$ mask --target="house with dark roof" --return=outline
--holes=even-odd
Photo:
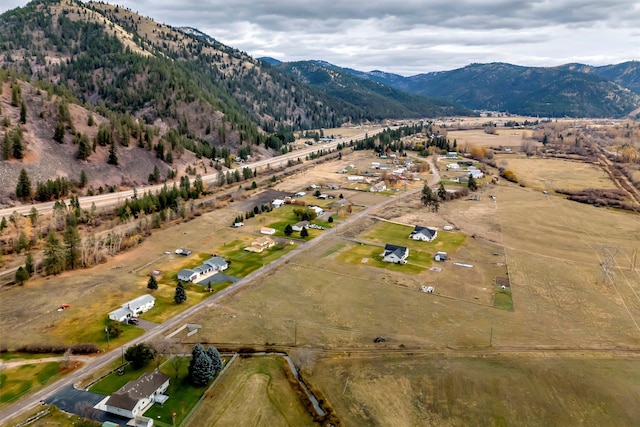
[[[106,411],[110,413],[125,417],[132,418],[137,417],[143,413],[156,402],[163,403],[169,398],[163,394],[167,389],[169,385],[169,377],[158,370],[142,375],[136,381],[131,381],[109,397],[105,403]]]
[[[431,242],[437,238],[437,230],[431,228],[420,226],[415,226],[414,230],[410,234],[409,238],[415,240],[426,241]]]
[[[390,244],[386,244],[384,250],[385,251],[381,254],[383,262],[387,262],[401,264],[406,264],[407,262],[406,260],[409,254],[409,250],[407,247],[394,245]]]

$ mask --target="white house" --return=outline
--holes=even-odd
[[[347,177],[348,181],[363,181],[364,179],[364,177],[360,175],[352,175]]]
[[[446,168],[449,170],[458,170],[460,169],[460,165],[456,163],[450,163],[446,165]]]
[[[219,256],[215,256],[203,262],[212,268],[212,270],[218,271],[222,271],[226,270],[229,266],[228,262],[223,258]]]
[[[110,312],[109,315],[109,319],[122,322],[132,317],[136,317],[152,308],[155,304],[155,298],[149,294],[145,294],[135,299],[125,303],[119,308]]]
[[[309,221],[300,221],[292,226],[292,230],[295,231],[300,231],[304,228],[309,226]]]
[[[107,412],[129,418],[133,418],[138,416],[145,412],[154,402],[163,403],[169,398],[164,393],[167,389],[169,385],[169,377],[158,370],[145,374],[136,380],[128,383],[108,398],[105,404]]]
[[[383,181],[379,181],[371,186],[369,190],[371,192],[377,192],[386,191],[387,189],[386,183]]]
[[[406,264],[407,262],[406,260],[409,254],[409,249],[406,247],[389,244],[385,244],[384,252],[381,255],[384,262],[387,262],[401,264]]]
[[[324,213],[324,210],[321,208],[317,206],[309,206],[309,209],[314,211],[316,215],[316,217],[318,217]]]
[[[190,269],[183,269],[179,271],[177,276],[178,280],[186,282],[192,282],[200,276],[200,273]]]
[[[479,170],[469,170],[468,172],[468,176],[470,176],[474,178],[475,179],[479,179],[484,177],[484,173]]]
[[[260,233],[262,234],[271,235],[275,234],[276,230],[272,228],[268,227],[261,227]]]
[[[285,201],[281,199],[274,199],[271,204],[272,204],[273,208],[278,208],[282,207],[285,203]]]
[[[426,227],[420,226],[415,226],[414,230],[410,234],[409,238],[416,240],[432,242],[437,236],[437,230]]]

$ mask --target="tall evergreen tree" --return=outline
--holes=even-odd
[[[9,132],[5,131],[3,139],[2,150],[2,154],[3,160],[8,160],[11,158],[12,152],[12,147]]]
[[[118,163],[117,150],[115,145],[115,141],[112,141],[109,150],[108,164],[114,165],[118,165]]]
[[[20,123],[25,124],[26,124],[27,115],[27,111],[26,104],[22,101],[20,107]]]
[[[28,252],[26,256],[25,263],[25,269],[29,275],[30,277],[35,271],[35,264],[34,259],[32,253]]]
[[[63,121],[58,120],[55,127],[53,139],[57,142],[61,144],[64,142],[65,130],[65,125]]]
[[[12,151],[13,157],[17,159],[21,159],[24,157],[24,153],[23,136],[21,127],[18,126],[11,131],[12,147]]]
[[[85,160],[90,156],[92,152],[92,148],[88,137],[86,134],[82,134],[79,139],[78,144],[78,150],[76,155],[78,159]]]
[[[151,275],[147,284],[147,288],[151,290],[155,290],[158,289],[158,284],[154,276],[152,275]]]
[[[445,201],[447,196],[447,194],[446,190],[442,181],[441,181],[439,185],[438,192],[437,190],[438,197],[441,201]]]
[[[185,290],[183,285],[181,281],[178,281],[175,292],[174,297],[174,301],[176,304],[180,304],[184,303],[187,299],[186,291]]]
[[[17,285],[22,286],[29,278],[29,274],[26,270],[26,269],[21,266],[17,269],[17,270],[15,274],[15,280]]]
[[[212,362],[214,373],[219,371],[222,367],[222,360],[220,355],[218,351],[214,346],[210,346],[207,350],[206,353],[208,355]]]
[[[475,178],[471,175],[469,175],[468,188],[472,191],[476,191],[477,189],[477,183]]]
[[[68,269],[75,269],[79,266],[80,254],[81,239],[76,226],[71,224],[66,230],[63,236],[64,243],[66,250],[66,265]]]
[[[83,168],[80,174],[79,187],[82,188],[86,187],[86,186],[88,183],[88,178],[86,173]]]
[[[65,249],[64,247],[58,238],[55,232],[51,231],[47,237],[44,247],[43,262],[45,273],[48,275],[61,273],[64,269],[65,263]]]
[[[30,180],[27,173],[25,169],[22,169],[19,176],[18,181],[16,188],[16,196],[20,199],[25,200],[31,197],[32,191]]]
[[[204,386],[212,379],[215,373],[212,360],[204,350],[201,344],[196,344],[192,352],[192,357],[189,368],[189,376],[192,383],[196,386]]]

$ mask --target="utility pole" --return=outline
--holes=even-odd
[[[492,347],[492,341],[493,333],[493,329],[491,326],[490,333],[490,345],[488,346]]]

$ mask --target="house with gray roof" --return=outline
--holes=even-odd
[[[154,307],[155,303],[155,299],[152,295],[146,294],[125,303],[119,308],[110,312],[108,315],[109,319],[121,322],[133,317],[136,317]]]
[[[407,262],[406,260],[409,254],[409,250],[407,247],[390,244],[386,244],[384,250],[385,251],[381,254],[383,262],[387,262],[399,264],[406,264]]]
[[[416,225],[414,229],[410,234],[409,238],[415,240],[426,241],[431,242],[437,238],[437,231],[438,230],[422,226],[418,226]]]
[[[205,261],[204,260],[204,265],[208,265],[212,270],[217,271],[222,271],[226,270],[229,266],[228,262],[222,257],[218,256],[214,256]]]
[[[144,413],[154,402],[163,403],[169,398],[164,393],[167,389],[169,385],[169,377],[163,373],[156,369],[155,371],[145,374],[136,380],[129,382],[116,392],[109,397],[105,403],[106,411],[110,413],[129,418],[134,418]]]

